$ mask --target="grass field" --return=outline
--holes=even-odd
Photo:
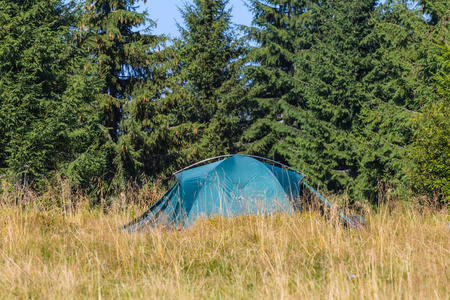
[[[196,298],[239,299],[257,298],[266,299],[450,299],[450,235],[448,210],[417,209],[412,206],[384,206],[366,211],[367,228],[363,230],[345,229],[333,219],[325,220],[318,212],[310,211],[292,216],[248,217],[229,220],[217,218],[197,222],[193,228],[169,231],[157,228],[137,235],[115,231],[117,227],[133,218],[144,207],[130,206],[126,209],[113,208],[107,211],[82,206],[75,210],[45,209],[30,206],[2,205],[0,209],[0,298],[46,298],[51,299],[106,298],[143,298],[192,299]]]

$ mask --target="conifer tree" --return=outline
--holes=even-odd
[[[359,137],[359,133],[362,129],[360,118],[361,111],[383,79],[376,70],[380,58],[379,43],[370,20],[372,15],[376,13],[376,1],[335,1],[325,4],[319,3],[312,8],[313,14],[312,25],[317,29],[312,35],[314,43],[310,51],[299,60],[300,70],[297,75],[298,80],[308,83],[299,86],[300,94],[304,95],[308,113],[300,118],[294,116],[293,121],[301,125],[297,128],[305,130],[295,141],[295,145],[308,149],[301,154],[291,154],[294,161],[299,160],[305,163],[305,168],[310,169],[313,175],[322,172],[318,178],[329,188],[339,191],[344,190],[354,193],[356,184],[355,180],[360,174],[360,168],[359,161],[363,145]]]
[[[449,107],[450,101],[450,47],[448,42],[449,34],[448,27],[450,8],[450,1],[423,1],[423,10],[429,15],[429,24],[435,27],[433,31],[436,38],[423,41],[425,49],[429,50],[428,55],[433,55],[435,50],[439,49],[438,58],[442,66],[430,80],[435,79],[437,83],[437,92],[439,99],[421,99],[428,100],[420,112],[413,115],[413,137],[411,147],[407,147],[408,158],[412,160],[412,164],[408,169],[407,173],[413,186],[417,191],[426,193],[432,196],[437,196],[447,204],[450,200],[450,111]],[[428,89],[433,92],[435,87],[432,83]],[[434,61],[435,57],[429,57],[428,61]]]
[[[73,163],[91,155],[94,151],[92,146],[102,134],[89,96],[94,95],[98,84],[92,76],[85,77],[80,73],[81,67],[72,29],[78,15],[77,7],[71,2],[33,0],[24,2],[1,0],[0,5],[0,74],[0,113],[2,154],[1,155],[3,171],[13,175],[16,181],[27,182],[31,179],[40,184],[42,177],[49,177],[52,171],[60,171],[64,174],[69,174]],[[82,179],[89,180],[93,174],[103,168],[94,160],[90,160],[91,165],[79,171],[75,181]],[[100,155],[93,155],[101,160]]]
[[[162,49],[160,61],[154,68],[155,75],[145,83],[145,93],[127,106],[130,119],[126,121],[127,125],[125,138],[129,138],[135,149],[139,149],[141,156],[142,172],[149,175],[168,174],[192,162],[218,154],[234,152],[234,144],[238,139],[239,123],[241,119],[241,105],[243,97],[239,94],[240,90],[235,88],[239,83],[239,64],[235,62],[243,53],[243,48],[236,40],[232,31],[230,10],[226,8],[228,2],[220,0],[199,0],[187,5],[181,10],[185,27],[179,26],[181,39],[175,41],[172,46]]]
[[[292,77],[297,71],[295,65],[297,51],[307,51],[311,46],[310,41],[304,37],[307,27],[307,1],[298,0],[274,1],[256,1],[250,1],[250,9],[254,16],[253,27],[246,28],[247,37],[258,44],[251,51],[247,57],[249,64],[246,74],[251,90],[249,94],[251,111],[249,115],[252,125],[244,132],[243,141],[246,151],[264,156],[269,156],[285,162],[287,161],[274,150],[275,145],[291,131],[283,123],[283,109],[278,105],[283,97],[297,97],[290,93],[296,84]]]
[[[379,86],[368,104],[364,107],[362,118],[364,125],[364,130],[361,136],[366,146],[361,162],[361,174],[359,182],[361,186],[373,187],[377,181],[382,180],[397,184],[409,184],[408,176],[405,171],[410,168],[410,159],[407,154],[409,147],[413,141],[415,121],[421,113],[422,108],[429,104],[439,102],[439,96],[436,92],[434,74],[438,73],[442,66],[438,58],[438,50],[435,44],[450,37],[446,28],[448,20],[449,1],[442,1],[387,1],[382,6],[382,18],[375,22],[378,35],[383,47],[383,56],[377,71],[385,74],[384,84]]]
[[[360,143],[357,134],[362,128],[359,115],[373,88],[370,84],[377,76],[374,71],[378,56],[379,45],[374,35],[370,20],[372,15],[376,10],[376,1],[337,1],[332,2],[310,1],[266,1],[262,3],[253,0],[252,6],[257,27],[249,30],[250,36],[262,45],[259,49],[254,50],[255,60],[261,65],[255,67],[251,79],[256,90],[259,108],[252,113],[254,123],[244,136],[250,151],[277,158],[307,173],[315,184],[324,184],[327,188],[339,191],[355,187],[355,179],[359,174]]]
[[[246,50],[242,41],[237,38],[237,29],[231,23],[231,9],[227,8],[229,0],[195,0],[192,5],[186,5],[181,11],[186,27],[179,26],[181,36],[179,57],[182,62],[180,73],[183,83],[183,90],[187,91],[187,108],[183,113],[185,120],[190,123],[198,124],[199,132],[199,142],[196,147],[200,157],[204,158],[237,151],[235,143],[239,140],[244,98],[245,98],[239,77],[241,73],[242,64],[240,59],[244,55]]]
[[[145,99],[143,88],[145,82],[153,80],[155,75],[154,67],[159,55],[156,49],[164,42],[165,38],[151,34],[151,29],[156,25],[148,16],[147,12],[140,13],[136,12],[136,0],[87,0],[84,5],[85,13],[80,23],[80,29],[83,33],[81,38],[87,47],[87,56],[91,58],[90,63],[98,65],[98,75],[103,81],[103,88],[97,98],[99,110],[103,113],[102,125],[109,129],[109,136],[115,146],[115,155],[109,158],[110,176],[115,176],[119,181],[135,175],[140,165],[138,160],[140,153],[131,142],[129,137],[121,137],[125,126],[121,126],[129,116],[124,113],[124,106],[130,102],[138,102]],[[140,25],[144,29],[139,30]]]

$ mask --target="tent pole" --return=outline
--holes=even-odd
[[[250,157],[255,158],[272,162],[273,163],[277,164],[285,168],[295,172],[301,175],[306,178],[308,176],[293,168],[283,164],[277,161],[270,159],[258,156],[246,154],[241,154],[248,157]]]
[[[221,158],[230,157],[236,155],[241,155],[262,160],[270,161],[271,162],[279,165],[285,168],[295,172],[303,176],[303,177],[307,177],[308,176],[299,171],[281,163],[274,160],[258,156],[247,154],[230,154],[228,155],[222,155],[206,159],[193,164],[188,166],[173,173],[172,175],[175,175],[188,169],[199,164],[212,160]]]
[[[172,175],[175,175],[186,170],[191,168],[192,167],[205,162],[215,159],[227,157],[233,156],[235,154],[232,154],[228,155],[223,155],[210,158],[203,160],[188,166],[173,173]]]

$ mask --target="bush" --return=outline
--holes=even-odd
[[[445,70],[440,74],[436,76],[438,83],[438,92],[442,97],[440,102],[431,104],[424,108],[422,114],[412,120],[416,121],[414,140],[410,153],[413,163],[413,167],[410,174],[415,188],[422,191],[432,194],[439,195],[442,201],[450,203],[450,103],[450,46],[446,43],[441,45],[442,53],[441,58],[444,64]]]

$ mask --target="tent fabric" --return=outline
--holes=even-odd
[[[153,205],[142,215],[121,228],[130,231],[138,231],[148,226],[156,226],[160,225],[172,227],[190,227],[199,218],[207,218],[213,216],[220,216],[229,217],[261,214],[265,215],[280,212],[291,214],[295,211],[301,211],[300,200],[302,184],[305,176],[300,173],[266,163],[245,155],[234,155],[225,159],[202,166],[180,172],[175,175],[177,182]]]

